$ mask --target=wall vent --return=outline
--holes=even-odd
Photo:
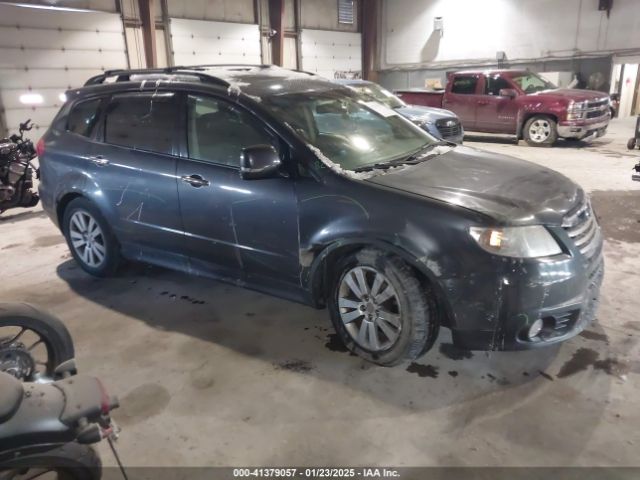
[[[345,24],[354,25],[354,0],[338,0],[338,23]]]

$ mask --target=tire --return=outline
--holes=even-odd
[[[97,277],[107,277],[115,275],[121,262],[120,247],[117,240],[108,224],[97,207],[87,199],[79,197],[71,201],[65,209],[63,217],[63,232],[71,253],[76,261],[85,272]],[[84,236],[88,234],[88,230],[93,228],[97,225],[98,230],[93,229],[92,233],[99,232],[94,238],[90,239],[90,252],[85,256],[87,238],[81,239],[78,235]],[[85,242],[84,246],[73,246],[76,241]]]
[[[627,143],[627,149],[629,150],[633,150],[636,146],[636,139],[634,138],[630,138]]]
[[[0,303],[0,338],[2,335],[2,328],[16,326],[35,332],[45,344],[47,352],[47,360],[44,374],[46,379],[55,380],[61,378],[62,372],[56,371],[67,362],[68,366],[63,373],[75,374],[74,347],[69,331],[59,319],[32,305],[24,303]],[[0,352],[6,352],[11,338],[4,342],[0,339]],[[14,344],[20,339],[14,339],[12,343]],[[21,379],[29,381],[31,379]]]
[[[439,329],[436,314],[435,295],[420,282],[413,270],[399,258],[375,249],[368,248],[341,258],[334,267],[328,304],[333,325],[344,345],[352,352],[371,362],[384,366],[394,366],[406,360],[415,359],[427,352],[436,340]],[[349,286],[349,281],[360,287],[362,278],[367,286],[366,291],[372,295],[359,296]],[[384,300],[385,294],[391,290],[394,296]],[[377,339],[377,349],[372,339],[371,329]],[[377,276],[382,276],[382,283],[376,287]],[[363,275],[360,279],[358,271],[362,271]]]
[[[556,122],[551,117],[544,115],[537,115],[530,118],[525,124],[523,131],[524,138],[528,145],[535,147],[551,147],[558,140],[557,126]]]
[[[27,454],[0,464],[0,479],[4,470],[18,470],[23,473],[25,469],[50,469],[58,474],[58,478],[62,480],[100,480],[102,476],[102,463],[100,458],[92,447],[73,442],[39,453]],[[23,478],[29,478],[27,473]]]

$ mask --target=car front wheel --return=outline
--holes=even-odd
[[[557,130],[557,124],[551,117],[544,115],[536,115],[527,121],[524,127],[524,138],[528,145],[538,147],[550,147],[556,142],[558,137]]]
[[[114,275],[120,263],[119,246],[107,223],[96,206],[85,198],[77,198],[69,203],[64,213],[63,232],[73,257],[83,270],[92,275],[101,277]]]
[[[413,270],[399,258],[374,249],[365,249],[342,259],[336,266],[329,305],[332,321],[337,333],[347,348],[354,353],[372,362],[386,366],[395,365],[405,360],[417,358],[431,348],[437,336],[438,328],[434,296],[420,281]]]

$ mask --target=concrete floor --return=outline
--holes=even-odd
[[[346,354],[333,337],[327,313],[227,285],[156,268],[132,264],[119,278],[99,280],[88,277],[73,263],[61,236],[40,210],[6,212],[0,220],[0,299],[12,301],[27,301],[42,305],[64,320],[76,341],[78,362],[83,372],[97,375],[121,398],[122,408],[114,414],[123,428],[119,449],[126,465],[361,465],[419,466],[424,465],[640,465],[640,343],[640,184],[631,182],[631,168],[640,155],[625,151],[626,139],[631,136],[634,122],[613,120],[609,134],[590,145],[564,144],[552,149],[536,149],[483,135],[468,139],[466,144],[517,156],[554,168],[579,182],[591,193],[604,227],[607,268],[598,322],[574,339],[558,347],[531,352],[509,353],[460,352],[451,348],[448,331],[444,331],[434,349],[415,364],[383,369]],[[105,445],[100,446],[106,465],[114,462]]]

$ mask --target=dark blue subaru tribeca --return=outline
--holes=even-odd
[[[110,71],[90,79],[84,87],[67,92],[68,100],[39,144],[41,171],[40,192],[44,209],[65,235],[74,258],[86,272],[98,276],[114,275],[124,259],[137,260],[224,280],[329,310],[336,332],[351,351],[385,366],[421,356],[433,345],[440,327],[450,328],[457,347],[490,350],[526,349],[556,343],[576,335],[594,318],[603,271],[601,231],[584,191],[564,176],[535,164],[438,140],[385,105],[315,75],[268,66],[197,66],[135,71]]]

